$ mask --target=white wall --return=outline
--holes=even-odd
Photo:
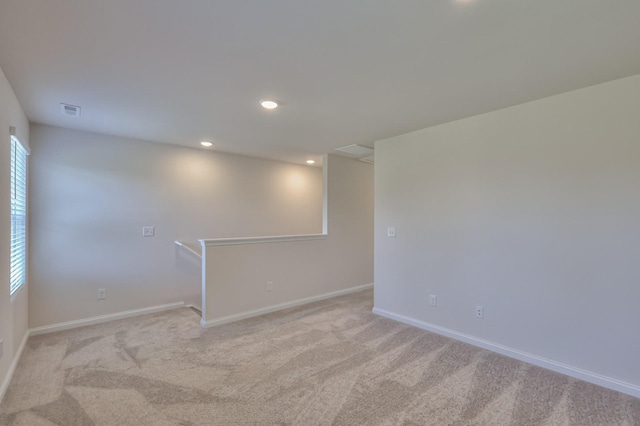
[[[327,181],[328,234],[322,239],[295,241],[205,246],[205,285],[206,301],[203,318],[205,325],[212,325],[271,310],[271,308],[305,299],[362,288],[373,283],[373,167],[368,164],[342,157],[330,155],[325,161]],[[274,289],[268,292],[266,285],[271,280]]]
[[[2,70],[0,70],[0,207],[0,259],[0,340],[4,341],[4,354],[0,360],[0,400],[2,399],[5,383],[10,366],[27,331],[28,325],[28,283],[12,297],[9,296],[10,240],[11,231],[10,218],[10,126],[15,127],[17,136],[24,145],[29,145],[29,123],[17,99]]]
[[[375,311],[425,325],[433,325],[523,352],[532,355],[569,366],[570,373],[640,396],[640,342],[637,331],[640,321],[640,77],[639,75],[376,142],[375,265]],[[484,305],[485,318],[481,320],[474,317],[474,305]],[[386,226],[397,226],[396,239],[386,237]],[[438,307],[429,307],[429,294],[438,295]]]
[[[180,301],[200,305],[201,277],[200,260],[174,246],[174,240],[187,241],[197,247],[197,239],[321,232],[322,222],[322,172],[320,168],[127,139],[37,125],[33,125],[31,139],[31,258],[30,327],[36,327]],[[155,226],[156,237],[142,238],[142,226]],[[97,300],[97,288],[107,288],[107,300]]]

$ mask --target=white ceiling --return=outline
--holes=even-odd
[[[301,163],[342,146],[357,143],[371,146],[375,140],[622,77],[640,73],[640,0],[631,0],[261,0],[0,0],[0,63],[31,121],[50,125],[196,147],[203,138],[213,141],[219,150]],[[258,100],[270,96],[281,100],[282,107],[270,113],[259,108]],[[60,110],[60,102],[82,106],[81,118],[65,117]]]

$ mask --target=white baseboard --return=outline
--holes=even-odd
[[[29,330],[29,335],[32,336],[66,330],[121,319],[158,312],[184,307],[186,303],[182,302],[174,303],[126,311],[83,319],[65,322],[51,325],[33,328]]]
[[[363,285],[310,297],[282,303],[250,311],[214,319],[207,321],[202,320],[201,325],[203,328],[207,328],[221,325],[241,320],[266,314],[282,310],[323,300],[353,293],[373,288],[373,283]]]
[[[459,332],[432,324],[419,320],[374,307],[372,313],[397,321],[457,340],[497,353],[578,379],[624,393],[640,399],[640,386],[628,383],[592,372],[535,355]]]
[[[19,361],[21,357],[30,333],[28,330],[25,334],[16,354],[15,355],[11,363],[4,380],[0,386],[0,403],[2,403],[3,399],[8,388],[10,384]]]

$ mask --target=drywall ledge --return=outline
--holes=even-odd
[[[161,305],[109,314],[55,324],[47,326],[37,327],[29,330],[29,335],[32,336],[44,334],[71,329],[91,325],[142,315],[154,313],[183,307],[185,306],[185,302],[178,302],[169,304]]]
[[[276,236],[254,237],[227,238],[219,239],[201,239],[199,240],[202,247],[252,244],[272,243],[293,241],[314,240],[326,239],[327,235],[326,233],[322,234],[308,234],[292,235]]]
[[[328,156],[324,167],[325,195],[322,233],[221,239],[199,239],[203,249],[202,280],[202,325],[209,326],[257,315],[323,298],[341,294],[336,292],[344,291],[373,282],[373,168],[368,164],[341,157]]]
[[[0,404],[1,404],[8,388],[11,382],[16,369],[18,364],[20,360],[30,334],[28,330],[24,336],[16,354],[8,370],[4,380],[0,386]]]
[[[640,387],[612,378],[601,375],[542,357],[505,346],[469,335],[412,318],[381,309],[373,308],[372,312],[377,315],[384,317],[460,341],[497,353],[578,379],[598,385],[636,397],[640,399]]]
[[[229,316],[208,321],[201,321],[201,327],[206,328],[213,327],[250,318],[263,315],[274,312],[315,302],[367,290],[373,288],[373,283],[371,283],[346,289],[292,301],[266,307]]]

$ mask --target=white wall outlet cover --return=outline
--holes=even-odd
[[[437,296],[435,295],[430,295],[429,302],[431,306],[437,306]]]
[[[396,237],[396,228],[394,227],[388,227],[387,230],[387,236],[392,238]]]
[[[155,234],[155,230],[153,226],[146,226],[144,227],[143,228],[143,237],[153,237]]]
[[[476,317],[479,318],[484,318],[484,307],[479,305],[475,307]]]

